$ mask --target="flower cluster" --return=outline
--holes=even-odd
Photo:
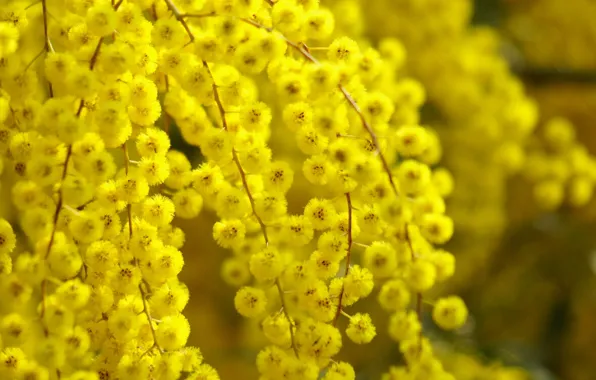
[[[594,69],[596,65],[596,57],[590,48],[596,32],[591,26],[591,19],[589,15],[593,14],[596,10],[595,4],[588,0],[574,0],[564,4],[555,0],[510,2],[507,4],[508,16],[506,22],[506,30],[513,40],[521,49],[524,57],[528,64],[545,68],[551,68],[553,64],[570,69]]]
[[[548,210],[553,210],[560,206],[564,201],[574,207],[580,207],[585,205],[592,199],[596,177],[596,159],[589,154],[585,147],[576,140],[574,127],[568,120],[561,118],[554,118],[547,122],[542,129],[541,139],[537,139],[528,147],[529,153],[524,172],[525,176],[533,183],[533,190],[534,198],[539,206]]]
[[[0,285],[4,299],[0,323],[2,342],[0,377],[10,379],[85,379],[175,379],[183,375],[190,379],[218,379],[215,369],[203,363],[200,349],[186,346],[191,327],[181,313],[190,298],[187,287],[177,279],[184,262],[181,250],[185,234],[171,224],[174,217],[193,218],[202,210],[202,197],[185,183],[185,168],[191,165],[183,154],[171,149],[168,134],[155,126],[162,109],[159,82],[168,66],[162,58],[169,50],[159,42],[160,29],[145,17],[142,4],[45,0],[29,7],[18,0],[3,6],[0,25],[0,122],[0,146],[4,170],[18,216],[9,221],[0,218],[0,252],[3,264]]]
[[[369,344],[380,332],[374,326],[381,316],[350,310],[376,290],[377,301],[389,314],[387,334],[398,343],[405,364],[390,368],[387,378],[452,379],[422,328],[424,303],[433,303],[432,319],[444,331],[463,327],[469,314],[462,299],[453,295],[429,301],[429,292],[454,275],[455,256],[441,247],[453,237],[454,222],[446,213],[445,199],[453,193],[453,175],[439,164],[442,153],[438,132],[420,123],[420,108],[426,100],[425,87],[403,70],[412,40],[384,38],[373,44],[338,34],[362,23],[350,1],[324,8],[315,0],[258,1],[254,0],[44,0],[31,6],[14,0],[0,14],[0,150],[17,216],[0,220],[1,290],[9,305],[1,313],[0,374],[7,378],[122,379],[219,379],[215,369],[203,362],[199,348],[186,347],[191,327],[182,313],[190,294],[178,277],[183,265],[184,231],[172,225],[173,218],[196,218],[204,208],[218,216],[210,234],[218,245],[231,251],[220,269],[225,282],[238,289],[232,303],[240,315],[257,321],[268,343],[254,358],[262,379],[356,379],[351,363],[333,360],[347,340],[356,345]],[[415,60],[443,59],[442,71],[422,65],[416,74],[430,82],[429,97],[463,127],[455,136],[464,152],[479,153],[478,168],[496,156],[503,171],[521,168],[521,144],[534,127],[535,108],[496,58],[481,59],[487,39],[480,34],[464,37],[451,47],[439,45],[432,58],[415,56]],[[193,162],[169,140],[178,130],[185,142],[201,151],[201,162]],[[485,151],[464,142],[479,128],[497,148]],[[315,195],[302,203],[288,201],[299,183],[306,183]],[[465,21],[465,6],[454,5],[455,19]],[[458,32],[458,22],[433,33]],[[469,192],[485,191],[464,183]],[[500,133],[499,125],[508,125],[508,133]],[[501,108],[510,112],[495,117]],[[465,77],[464,86],[453,82]]]

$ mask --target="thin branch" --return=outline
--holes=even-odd
[[[266,245],[270,244],[269,243],[266,226],[256,211],[254,199],[251,193],[247,182],[246,175],[242,167],[235,149],[233,149],[232,152],[234,161],[237,167],[240,174],[244,189],[248,197],[251,206],[252,212],[260,226]]]
[[[164,103],[162,107],[163,111],[163,116],[164,132],[169,135],[170,123],[171,125],[170,117],[168,113],[166,112],[165,107],[165,95],[163,100],[161,101]],[[166,73],[165,75],[165,79],[164,77],[166,94],[169,92],[169,77]]]
[[[47,0],[42,0],[42,16],[43,20],[44,40],[44,49],[46,53],[53,52],[54,50],[51,43],[49,38],[48,27],[48,19]],[[50,98],[53,97],[53,88],[52,84],[48,80],[49,96]]]
[[[182,18],[204,18],[217,16],[218,15],[214,12],[209,12],[211,13],[199,14],[188,14],[188,13],[179,15]]]
[[[51,251],[56,235],[59,216],[63,206],[63,193],[62,186],[67,175],[68,164],[69,164],[72,154],[72,145],[68,145],[66,156],[58,190],[58,198],[53,219],[53,224],[47,249],[44,256],[44,260],[46,262]],[[41,285],[41,299],[42,297],[40,315],[42,320],[42,324],[44,324],[44,332],[47,337],[49,331],[43,322],[46,308],[47,279],[43,279]],[[99,41],[94,53],[90,61],[90,70],[94,69],[103,40],[103,36]],[[82,98],[79,107],[75,116],[80,117],[84,105],[84,101]],[[41,0],[44,7],[44,29],[47,28],[46,17],[46,0]]]
[[[417,258],[415,253],[409,231],[409,226],[406,222],[405,229],[405,238],[409,248],[411,252],[411,257],[413,262],[415,262]],[[416,313],[419,321],[422,326],[422,296],[421,292],[417,292],[416,299]],[[422,347],[422,329],[419,335],[419,350],[421,353]]]
[[[27,10],[31,8],[36,5],[41,3],[41,1],[36,1],[30,4],[26,7],[25,6],[24,10]]]
[[[191,44],[195,39],[195,37],[190,28],[188,24],[185,20],[184,17],[185,15],[181,13],[174,3],[170,0],[164,0],[166,4],[170,11],[174,14],[175,18],[179,21],[187,33],[191,41],[190,40]]]
[[[43,19],[44,39],[44,45],[46,52],[50,52],[52,49],[49,37],[48,28],[48,19],[47,0],[42,0],[42,15]]]
[[[350,193],[345,193],[348,209],[348,226],[347,237],[348,243],[346,261],[346,265],[344,273],[344,279],[348,276],[350,268],[351,254],[351,250],[353,242],[352,231],[352,217],[353,219],[352,210],[352,205]],[[340,292],[336,312],[333,321],[333,325],[335,326],[339,317],[339,315],[343,312],[342,307],[342,302],[344,294],[345,289],[343,284]]]
[[[143,305],[143,313],[145,314],[150,327],[151,334],[154,341],[153,345],[147,352],[156,347],[160,353],[163,353],[164,351],[159,345],[156,334],[155,329],[153,326],[153,320],[151,316],[150,311],[146,299],[146,293],[144,290],[142,285],[145,284],[148,287],[147,283],[143,279],[143,284],[140,284],[139,283],[139,288]]]
[[[26,66],[24,71],[27,71],[39,58],[42,55],[46,52],[45,50],[41,50]]]
[[[223,106],[223,103],[219,94],[218,88],[215,82],[215,79],[209,67],[207,62],[203,60],[202,62],[209,76],[212,81],[212,90],[214,95],[214,99],[219,111],[223,129],[226,130],[228,129],[226,116],[226,112]]]
[[[292,321],[287,311],[287,307],[285,303],[284,297],[284,293],[280,283],[279,277],[275,282],[279,295],[281,302],[282,309],[287,320],[289,324],[289,328],[292,348],[296,357],[299,358],[299,354],[297,348],[295,344],[294,331],[294,326]]]
[[[232,150],[233,159],[240,174],[243,186],[249,200],[253,214],[259,223],[266,246],[269,242],[266,226],[256,211],[255,202],[247,182],[246,175],[243,169],[235,149]],[[294,328],[293,323],[288,313],[283,290],[278,277],[275,281],[284,314],[289,324],[289,328],[291,340],[291,345],[296,357],[299,357],[298,351],[294,339]],[[215,101],[219,110],[223,128],[227,131],[227,126],[226,113],[213,75],[206,61],[202,61],[213,83],[212,87]]]
[[[122,146],[123,151],[124,155],[124,159],[125,175],[129,175],[129,164],[130,162],[128,150],[126,143],[125,142]],[[129,202],[127,205],[127,214],[129,229],[129,237],[132,238],[133,231],[132,220],[132,206]]]
[[[63,204],[63,196],[62,185],[67,175],[67,169],[72,153],[72,145],[69,145],[67,151],[58,191],[58,198],[52,222],[52,228],[46,251],[43,258],[45,263],[48,258],[54,243],[58,224],[59,217]],[[47,336],[49,332],[44,322],[45,311],[46,311],[47,278],[43,278],[41,285],[41,298],[42,298],[40,315],[44,329],[44,334]]]
[[[255,203],[246,178],[246,174],[243,169],[235,149],[232,149],[233,160],[239,172],[244,189],[251,205],[252,213],[259,223],[266,245],[268,245],[269,241],[266,226],[256,211]],[[216,84],[214,80],[214,77],[206,61],[202,61],[213,83],[212,87],[215,101],[217,105],[224,130],[227,130],[227,124],[226,113]]]

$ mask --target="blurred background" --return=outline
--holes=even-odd
[[[374,46],[382,37],[396,37],[405,45],[407,53],[406,73],[425,85],[427,97],[420,122],[437,130],[443,142],[443,163],[453,172],[457,186],[448,206],[448,213],[456,219],[456,234],[447,249],[456,254],[458,270],[444,292],[461,294],[470,307],[470,323],[457,334],[443,335],[434,331],[429,316],[424,316],[429,333],[442,342],[457,379],[533,379],[596,380],[596,201],[592,198],[593,181],[584,185],[569,158],[571,153],[588,156],[596,150],[596,0],[321,0],[322,4],[342,11],[336,22],[339,34],[357,35]],[[185,313],[193,326],[190,343],[200,346],[208,362],[218,369],[223,379],[257,379],[253,359],[262,343],[258,328],[237,315],[231,301],[236,291],[223,282],[219,273],[223,260],[231,254],[217,247],[208,233],[216,217],[206,211],[199,219],[177,222],[188,234],[184,250],[186,263],[181,278],[190,288],[191,299]],[[397,345],[381,333],[366,350],[358,350],[348,341],[339,357],[353,363],[360,379],[377,379],[398,357]],[[563,127],[548,125],[555,118],[576,134],[572,146],[561,150],[552,145],[561,139],[548,134]],[[300,204],[310,197],[309,188],[298,183],[289,195],[291,203]],[[375,293],[360,308],[376,309]],[[505,378],[492,370],[502,365],[510,368]],[[378,320],[377,329],[384,331],[386,321]],[[535,174],[541,170],[554,176]]]

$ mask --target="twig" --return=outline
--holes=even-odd
[[[293,323],[287,311],[287,309],[284,298],[284,293],[280,283],[279,278],[275,280],[275,282],[279,295],[281,301],[281,305],[285,316],[289,324],[289,328],[291,341],[291,345],[295,355],[298,359],[299,355],[297,348],[295,344],[294,332],[293,330],[294,328]]]
[[[164,130],[169,136],[169,130],[171,122],[170,119],[169,114],[166,112],[165,107],[165,101],[163,107],[163,116]],[[169,90],[169,77],[166,73],[165,75],[165,79],[164,77],[166,94]]]
[[[63,204],[63,196],[62,185],[67,175],[67,169],[72,153],[72,145],[69,145],[67,151],[58,191],[58,198],[52,222],[52,228],[46,251],[43,258],[45,263],[48,258],[55,240],[60,212],[61,212]],[[44,332],[47,337],[48,334],[48,330],[43,321],[45,314],[46,307],[47,279],[43,278],[41,285],[41,299],[42,297],[40,316],[44,325]]]
[[[53,219],[53,225],[47,249],[44,256],[44,261],[46,261],[51,251],[55,238],[59,216],[63,205],[63,195],[62,186],[67,175],[68,164],[72,155],[72,145],[68,145],[66,156],[58,190],[58,198]],[[42,324],[44,324],[44,332],[47,337],[49,331],[43,322],[46,308],[47,279],[43,278],[41,285],[41,299],[42,297],[40,315],[42,320]],[[90,70],[94,69],[103,40],[103,36],[99,41],[94,53],[90,61]],[[46,0],[42,0],[44,12],[44,31],[47,32],[46,11]],[[84,105],[84,101],[82,98],[79,107],[75,116],[80,117]],[[45,42],[49,42],[49,38],[48,40]]]
[[[188,14],[188,13],[179,15],[182,18],[202,18],[213,17],[217,15],[215,12],[209,12],[211,13],[199,14]]]
[[[246,178],[246,174],[243,169],[235,149],[232,149],[233,160],[239,172],[244,189],[251,205],[252,213],[259,223],[266,245],[268,245],[269,241],[266,226],[256,211],[255,203]],[[224,130],[227,130],[227,124],[226,113],[216,84],[212,73],[208,66],[207,62],[203,61],[203,65],[205,66],[210,77],[213,82],[213,92],[215,101],[217,105]]]
[[[144,279],[142,284],[139,284],[139,288],[143,305],[143,312],[146,316],[147,320],[149,324],[151,333],[154,341],[153,345],[145,354],[154,348],[157,348],[160,353],[164,352],[160,346],[158,342],[155,330],[153,326],[153,320],[151,316],[150,311],[146,299],[146,293],[144,290],[142,285],[148,286]]]
[[[173,0],[164,0],[167,6],[174,15],[175,17],[181,24],[187,33],[191,41],[190,40],[191,44],[195,39],[195,37],[190,28],[188,24],[184,19],[184,15],[183,15],[172,1]]]
[[[411,252],[411,257],[413,262],[415,262],[417,257],[414,252],[413,246],[409,231],[409,226],[406,222],[405,229],[405,235],[406,241]],[[419,321],[422,326],[422,296],[421,292],[417,292],[416,299],[416,313]],[[419,335],[419,349],[421,353],[422,347],[422,329]]]
[[[129,175],[129,162],[130,162],[128,150],[126,143],[125,142],[122,146],[124,157],[125,175]],[[132,206],[129,202],[127,205],[127,214],[129,229],[129,237],[132,238],[133,231],[132,220]]]
[[[24,71],[27,71],[37,60],[42,55],[46,52],[45,50],[41,50],[26,66]]]
[[[48,19],[47,0],[42,0],[42,16],[43,20],[44,38],[44,49],[46,53],[53,52],[53,48],[50,41],[48,31]],[[52,84],[48,80],[49,94],[49,98],[53,97],[53,88]]]
[[[348,226],[347,237],[348,243],[346,261],[346,265],[344,273],[344,279],[348,276],[350,268],[351,252],[352,245],[353,241],[352,234],[352,205],[350,193],[345,193],[348,209]],[[333,325],[335,326],[340,314],[343,313],[342,306],[342,302],[344,294],[345,289],[343,283],[339,296],[337,308],[333,321]]]

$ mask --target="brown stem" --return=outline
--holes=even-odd
[[[67,169],[72,153],[72,145],[69,145],[65,159],[58,192],[58,198],[52,222],[52,230],[50,234],[50,237],[46,251],[43,258],[45,263],[48,258],[55,240],[55,236],[57,231],[57,227],[60,213],[63,205],[63,196],[62,185],[67,175]],[[44,332],[47,337],[48,331],[43,319],[44,319],[46,307],[47,282],[47,278],[43,278],[41,285],[41,299],[42,297],[40,316],[42,320],[42,324],[44,325]]]
[[[42,6],[43,27],[44,31],[44,50],[48,53],[53,50],[49,37],[48,28],[48,19],[47,0],[41,0]],[[53,97],[53,88],[52,84],[48,81],[49,93],[49,98]]]
[[[175,17],[181,24],[187,33],[191,41],[190,40],[191,44],[195,39],[195,37],[190,28],[188,24],[184,19],[185,15],[183,15],[172,1],[173,0],[164,0],[167,6],[174,15]]]
[[[129,173],[130,160],[128,150],[126,143],[125,142],[122,146],[123,151],[124,155],[124,160],[125,174],[128,175]],[[132,238],[133,231],[132,220],[132,207],[130,203],[128,203],[127,206],[127,214],[129,229],[129,237]]]
[[[411,257],[413,262],[415,262],[417,258],[414,251],[412,242],[409,231],[409,226],[406,222],[405,229],[405,235],[406,241],[411,252]],[[419,321],[422,326],[422,296],[421,292],[417,292],[416,297],[416,313]],[[419,353],[422,349],[422,329],[419,336]]]
[[[181,14],[180,17],[183,18],[203,18],[212,17],[218,15],[214,12],[209,12],[211,13],[199,14]]]
[[[268,245],[269,241],[266,226],[256,211],[255,203],[246,178],[246,174],[243,169],[235,149],[232,149],[233,160],[235,163],[241,177],[242,184],[250,203],[252,212],[260,226],[266,245]],[[203,61],[203,65],[205,66],[210,77],[213,82],[213,92],[215,101],[219,111],[222,122],[223,129],[227,131],[227,124],[226,113],[216,84],[212,73],[206,61]]]
[[[351,248],[353,243],[352,232],[352,205],[350,193],[346,193],[346,198],[348,209],[348,230],[347,235],[348,243],[346,261],[346,265],[344,273],[344,279],[349,273],[350,268],[351,252]],[[333,321],[333,325],[335,326],[340,315],[342,311],[342,302],[345,288],[342,283],[342,288],[339,295],[338,304],[335,315]]]
[[[295,344],[294,331],[294,326],[292,321],[287,311],[287,307],[285,303],[284,294],[279,279],[276,279],[275,283],[279,294],[280,299],[283,312],[289,324],[289,328],[291,341],[291,345],[295,355],[298,359],[299,355],[297,348]]]
[[[159,345],[156,334],[155,329],[153,326],[153,320],[151,316],[150,311],[146,299],[146,293],[142,285],[144,284],[148,287],[147,283],[143,279],[143,284],[139,284],[139,288],[143,305],[143,313],[145,314],[149,324],[152,336],[154,341],[153,346],[148,350],[150,351],[153,347],[157,348],[160,353],[164,352],[162,348]]]

